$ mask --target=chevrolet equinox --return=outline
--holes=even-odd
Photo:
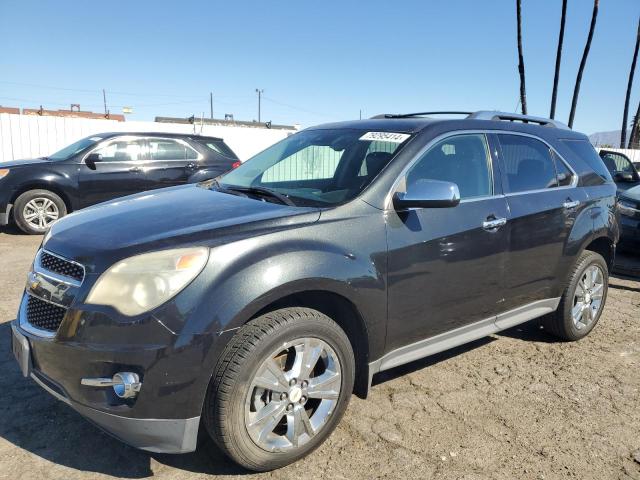
[[[23,374],[94,423],[126,443],[148,451],[176,453],[194,451],[198,438],[208,434],[231,459],[250,470],[263,471],[281,467],[305,456],[327,439],[342,417],[352,392],[365,398],[377,373],[538,318],[543,329],[565,341],[581,340],[595,327],[603,310],[618,236],[616,184],[586,137],[552,120],[482,110],[457,119],[431,113],[377,116],[372,119],[324,125],[299,132],[263,151],[236,169],[216,179],[137,194],[75,212],[53,224],[36,255],[12,332],[12,347]]]

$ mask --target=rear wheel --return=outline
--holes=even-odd
[[[50,191],[41,189],[36,189],[25,192],[16,199],[13,209],[13,214],[16,225],[24,232],[28,234],[42,234],[46,232],[56,220],[67,214],[64,201],[56,194]]]
[[[603,257],[594,251],[584,251],[578,259],[568,282],[557,311],[544,319],[543,324],[544,328],[556,336],[564,340],[573,341],[583,338],[595,327],[600,317],[605,304],[608,288],[608,269],[607,264]]]
[[[239,330],[226,349],[209,388],[203,411],[205,424],[212,438],[229,457],[246,468],[257,471],[266,471],[281,467],[302,458],[321,444],[331,433],[343,415],[353,388],[355,364],[352,348],[343,330],[328,317],[317,311],[304,308],[288,308],[269,313],[250,322]]]

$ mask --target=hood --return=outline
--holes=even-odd
[[[50,163],[51,161],[43,157],[42,158],[26,159],[21,159],[5,162],[0,162],[0,169],[21,167],[28,166],[35,164],[46,163]]]
[[[123,258],[149,251],[192,245],[214,246],[252,234],[259,234],[267,229],[283,229],[314,222],[319,219],[319,208],[292,207],[214,191],[192,184],[184,186],[173,187],[141,193],[94,206],[77,212],[63,218],[54,224],[44,243],[46,249],[84,264],[90,271],[94,269],[100,270]]]
[[[620,198],[627,198],[636,201],[640,202],[640,184],[635,184],[635,186],[632,185],[631,188],[629,188],[620,193]]]

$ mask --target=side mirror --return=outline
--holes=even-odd
[[[93,170],[97,169],[96,168],[96,163],[101,162],[102,160],[102,155],[97,153],[91,153],[85,158],[85,162],[88,167]]]
[[[416,181],[412,184],[407,186],[406,192],[396,192],[393,197],[393,205],[398,210],[403,210],[411,208],[445,208],[457,206],[460,202],[460,195],[458,186],[455,183],[435,180],[424,179]]]
[[[633,173],[629,172],[617,172],[614,177],[614,181],[621,182],[631,182],[635,181]]]

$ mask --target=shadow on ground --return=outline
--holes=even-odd
[[[87,421],[69,407],[51,396],[31,380],[22,376],[12,354],[9,341],[11,332],[9,323],[2,323],[0,327],[0,366],[2,373],[0,377],[0,417],[0,436],[18,447],[51,462],[81,471],[94,472],[119,477],[136,479],[154,476],[151,467],[151,458],[162,464],[191,472],[215,475],[242,475],[248,473],[227,459],[210,440],[203,441],[196,452],[180,455],[153,454],[132,448],[109,436]],[[18,479],[21,472],[5,472],[10,475],[14,473]]]

